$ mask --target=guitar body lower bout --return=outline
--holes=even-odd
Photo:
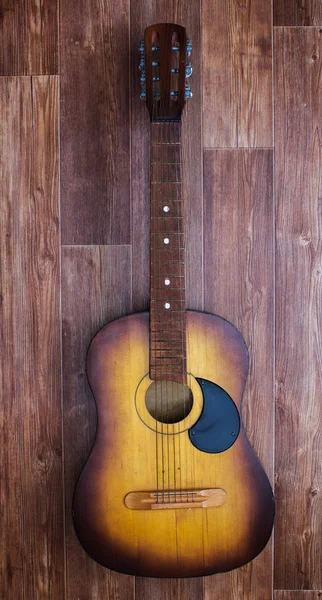
[[[76,486],[73,507],[74,524],[79,538],[86,551],[99,563],[114,570],[135,575],[155,577],[179,577],[200,576],[234,569],[250,561],[264,548],[271,534],[274,516],[274,501],[268,478],[249,444],[241,427],[236,440],[225,451],[202,451],[190,442],[193,427],[180,433],[172,429],[170,435],[163,435],[159,423],[158,434],[145,424],[136,409],[135,397],[139,384],[149,371],[149,313],[139,313],[113,321],[97,334],[90,347],[87,365],[88,375],[98,409],[98,426],[95,444]],[[241,335],[230,323],[216,316],[187,310],[187,371],[198,381],[213,382],[227,394],[239,411],[248,369],[247,351]],[[151,503],[150,510],[136,510],[139,501]],[[163,510],[152,510],[167,491]],[[189,508],[182,507],[182,499],[189,502]],[[194,424],[197,429],[202,407]],[[196,402],[203,396],[195,390]]]

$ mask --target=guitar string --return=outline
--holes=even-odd
[[[163,409],[163,382],[162,365],[163,363],[162,358],[161,343],[160,345],[159,354],[158,369],[160,372],[159,378],[160,386],[161,412],[161,425],[162,447],[162,502],[165,503],[165,470],[164,447],[164,432]],[[159,86],[160,98],[160,102],[157,104],[160,108],[161,113],[164,112],[163,100],[163,96],[161,92],[161,53],[159,49],[159,58],[160,80]],[[158,177],[157,181],[162,181],[162,161],[160,161],[160,152],[162,157],[163,149],[160,145],[158,150],[159,154],[158,159],[159,157]],[[158,138],[160,143],[162,143],[162,123],[158,120],[158,128],[159,134]],[[158,278],[160,281],[161,275],[161,271],[160,264],[159,262],[158,271]],[[160,251],[158,248],[158,259],[160,262]],[[159,330],[159,337],[160,335],[160,328]],[[160,42],[159,47],[160,49]],[[159,191],[158,196],[159,198]]]
[[[181,340],[182,366],[182,387],[185,386],[185,375],[186,371],[185,366],[185,349],[184,345],[185,323],[185,316],[183,312],[185,309],[185,284],[180,286],[180,310]],[[188,487],[188,467],[186,437],[185,433],[180,433],[180,439],[183,435],[182,443],[183,441],[183,450],[185,466],[185,477],[186,479],[185,486],[186,491]],[[180,230],[179,225],[179,218],[177,222],[178,242],[178,252],[179,272],[182,277],[185,277],[184,268],[185,270],[185,264],[182,265],[182,261],[180,261],[180,253],[182,252],[184,259],[184,250],[180,250],[179,235]],[[178,202],[177,208],[178,216],[180,215],[184,216],[184,212],[182,191],[182,187],[181,185],[180,204],[180,210]],[[186,416],[186,389],[183,387],[183,399],[184,419]],[[182,145],[179,148],[179,152],[181,167],[181,173],[180,180],[182,180],[182,173],[183,167],[182,162],[183,158],[182,153]],[[177,134],[182,144],[181,130],[181,122],[177,126]],[[176,165],[176,178],[178,181],[178,169]],[[185,498],[181,489],[181,499]],[[183,237],[182,247],[184,248],[184,234]],[[182,224],[182,232],[184,232],[184,227]],[[178,195],[178,191],[177,189],[176,195]],[[180,466],[182,471],[182,463]]]
[[[165,473],[164,438],[164,426],[163,403],[163,385],[162,362],[162,355],[161,346],[160,344],[159,353],[159,359],[156,363],[160,372],[159,379],[160,396],[161,410],[161,433],[162,455],[162,461],[161,465],[162,471],[162,502],[165,503]],[[162,155],[164,148],[159,146],[158,153],[159,151],[159,163],[157,171],[158,171],[158,181],[162,179],[162,161],[160,161],[160,151]],[[162,125],[159,120],[157,124],[158,138],[159,142],[162,142]],[[161,257],[159,248],[157,251],[159,263],[158,264],[158,279],[160,280],[161,276],[160,257]],[[163,101],[163,97],[161,93],[161,85],[160,88],[160,101],[158,104],[161,112],[163,112],[163,108],[162,103]],[[159,58],[160,68],[161,70],[161,53],[159,53]],[[159,330],[159,337],[160,335],[160,328]],[[159,196],[159,190],[158,193],[158,198]],[[161,75],[160,80],[161,82]],[[159,45],[160,48],[160,42]]]
[[[180,480],[179,493],[179,500],[182,493],[182,474],[181,451],[181,443],[180,426],[178,422],[177,431],[178,435],[173,438],[178,441],[178,447],[179,471],[180,475],[179,480]],[[180,161],[180,146],[173,146],[174,161],[175,165],[174,172],[175,170],[175,180],[177,180],[177,168],[178,158]],[[176,202],[174,205],[177,214],[176,215],[178,227],[180,222],[179,217],[181,215],[179,202]],[[175,471],[177,468],[175,454],[176,450],[175,443],[174,444],[174,465]],[[178,389],[179,385],[176,381],[177,399],[177,406],[178,404]],[[173,135],[174,142],[178,142],[176,135]],[[180,278],[180,288],[182,285],[182,281]],[[173,129],[175,130],[175,125],[172,125]],[[174,230],[175,228],[175,219],[174,221]],[[178,273],[177,267],[175,272]],[[178,189],[176,188],[176,194]],[[178,266],[180,264],[178,260]]]
[[[169,403],[170,387],[171,389],[171,405],[173,408],[173,383],[171,377],[171,385],[167,384],[167,390],[166,388],[167,398],[167,442],[168,464],[168,500],[170,503],[170,490],[171,486],[170,473],[170,446],[169,423]],[[168,170],[167,176],[168,181],[169,179],[169,166],[164,166],[164,170]],[[167,159],[170,163],[168,155],[169,151],[169,147],[168,146],[167,153]],[[166,122],[165,127],[167,132],[169,126]],[[171,298],[171,292],[169,289],[170,296]],[[171,137],[171,131],[170,133],[170,139]],[[165,352],[167,355],[167,350]],[[170,282],[171,285],[171,279]],[[165,272],[164,275],[165,277]],[[168,343],[167,346],[168,348]]]
[[[178,159],[177,152],[178,147],[173,144],[173,156],[171,156],[171,162],[175,163],[174,167],[175,176],[175,180],[177,180],[177,164]],[[170,141],[177,142],[175,127],[171,122],[170,127]],[[176,459],[175,455],[176,451],[175,440],[175,436],[174,435],[173,446],[173,464],[174,472],[176,475]],[[176,410],[178,405],[178,382],[176,382],[175,385],[174,401],[176,405]],[[181,458],[180,438],[180,434],[178,435],[179,457],[179,462],[180,474],[181,472],[181,463],[180,456]],[[178,215],[179,207],[179,203],[176,203],[175,205],[177,213],[176,218],[179,223]],[[175,229],[175,214],[174,217],[173,232]],[[178,429],[177,433],[179,433],[179,423],[177,429]],[[177,495],[175,491],[175,503]],[[173,236],[175,241],[176,236]],[[177,186],[176,188],[176,195],[177,193]],[[171,348],[171,341],[170,346]],[[174,428],[175,430],[175,423]],[[175,487],[176,489],[176,482]]]
[[[155,322],[155,316],[153,302],[153,282],[155,278],[155,274],[156,266],[154,261],[152,271],[152,262],[150,266],[151,270],[150,277],[150,331],[151,329],[151,319],[154,324]],[[156,420],[156,489],[156,502],[159,503],[159,468],[158,464],[159,460],[159,451],[158,444],[159,440],[158,435],[158,420]],[[154,152],[156,152],[156,147],[154,144],[155,130],[154,132],[153,122],[155,110],[155,102],[153,97],[152,119],[150,140],[151,144],[151,153],[152,161],[150,162],[155,162]],[[150,214],[153,214],[154,206],[152,202],[152,189],[151,181],[153,176],[152,173],[153,169],[151,167],[150,172]],[[152,237],[150,232],[150,255],[154,257],[154,252],[152,246]],[[155,398],[155,412],[157,409],[157,395]],[[151,352],[149,356],[153,357],[153,352]],[[151,64],[152,62],[152,49],[151,51]],[[154,356],[155,354],[155,342],[154,344]],[[153,83],[152,85],[152,94],[153,92]],[[151,221],[150,223],[150,230],[151,228]],[[152,343],[152,340],[149,341]],[[155,358],[154,361],[155,364]]]
[[[151,84],[152,92],[153,112],[151,128],[151,134],[153,146],[153,154],[158,152],[158,147],[154,143],[155,139],[158,143],[158,130],[155,126],[155,119],[158,115],[158,103],[156,98],[154,95],[154,88],[153,83]],[[163,470],[162,466],[163,462],[163,436],[161,432],[161,441],[159,438],[159,422],[156,417],[156,460],[157,482],[157,502],[158,504],[160,499],[159,488],[159,440],[162,445],[161,450],[161,471]],[[158,380],[154,379],[155,405],[155,415],[157,416],[160,409],[162,415],[162,398],[160,398],[160,408],[159,403],[157,381]],[[152,284],[156,277],[159,278],[160,267],[159,263],[154,262]],[[157,359],[157,345],[154,341],[154,371],[156,371]],[[150,234],[150,239],[151,253],[153,250],[153,255],[155,258],[155,245]],[[151,307],[154,323],[156,323],[155,301]],[[157,178],[159,171],[159,161],[153,158],[153,162],[156,162]],[[151,214],[153,214],[154,206],[151,202]],[[153,189],[151,185],[151,198],[153,195]],[[151,289],[151,296],[154,295],[154,290]],[[162,482],[162,486],[164,489],[164,482]],[[152,61],[152,51],[151,53],[151,63]],[[150,223],[150,228],[152,227],[152,223]]]
[[[181,450],[181,434],[179,433],[180,429],[180,422],[179,420],[177,429],[178,433],[179,455],[180,483],[179,498],[182,497],[182,473]],[[175,176],[176,182],[178,179],[178,164],[181,160],[180,151],[180,147],[174,147]],[[180,207],[181,209],[181,205],[178,201],[175,206],[176,206],[177,218],[177,226],[178,230],[180,221],[179,216],[181,216]],[[174,133],[174,140],[179,142],[179,139],[177,140],[178,126],[173,125]],[[179,403],[178,392],[179,388],[179,384],[177,381],[176,385],[177,393],[177,406]],[[182,286],[182,281],[180,277],[180,289]],[[180,259],[178,261],[178,266],[180,270]],[[176,195],[177,197],[178,187],[176,187]],[[180,246],[179,241],[179,235],[178,238],[178,246]],[[180,255],[180,249],[177,253]]]
[[[186,335],[187,329],[186,296],[186,218],[186,214],[184,198],[184,191],[182,185],[181,189],[182,199],[182,214],[184,217],[182,231],[184,232],[182,245],[184,249],[182,251],[184,258],[184,263],[183,267],[184,273],[184,292],[181,305],[184,311],[183,316],[182,351],[182,356],[183,380],[187,386],[185,395],[184,396],[184,414],[186,418],[190,412],[190,391],[191,379],[187,369],[187,350]],[[193,469],[192,462],[188,460],[189,454],[189,439],[187,431],[181,433],[184,437],[185,460],[186,474],[186,502],[194,502],[194,496],[192,492]],[[181,162],[182,166],[181,181],[183,181],[183,170],[185,157],[184,154],[184,146],[182,145],[182,151]],[[189,497],[189,490],[191,490],[191,493]],[[180,130],[181,135],[182,137],[182,130]]]

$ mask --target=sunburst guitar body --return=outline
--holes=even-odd
[[[96,401],[98,420],[95,444],[76,486],[73,505],[74,524],[81,544],[93,559],[110,569],[134,575],[154,577],[180,577],[201,576],[231,570],[246,564],[259,554],[269,540],[274,521],[274,500],[269,480],[246,438],[241,421],[241,402],[248,371],[248,352],[242,336],[234,326],[219,316],[185,309],[184,244],[184,215],[181,188],[181,112],[186,98],[191,95],[185,80],[192,70],[187,58],[192,48],[183,27],[171,24],[149,26],[145,33],[145,44],[141,46],[142,95],[148,107],[151,119],[151,228],[150,311],[123,317],[105,326],[93,339],[87,358],[88,379]]]

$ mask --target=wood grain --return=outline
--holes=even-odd
[[[322,591],[302,591],[290,590],[284,591],[280,590],[276,590],[274,593],[274,600],[320,600],[322,597]]]
[[[272,85],[271,8],[270,3],[259,0],[240,2],[233,0],[215,2],[204,2],[202,11],[203,33],[203,138],[204,147],[272,147]]]
[[[64,244],[126,244],[130,242],[130,152],[129,131],[129,0],[125,0],[102,3],[98,0],[84,1],[62,2],[60,19],[61,27],[61,179],[62,191],[62,239]]]
[[[158,600],[198,600],[203,598],[203,594],[202,591],[204,578],[176,579],[166,579],[158,580],[150,578],[142,578],[136,577],[136,600]]]
[[[273,0],[274,12],[274,26],[322,26],[322,3],[318,0],[302,0],[299,3],[298,0]]]
[[[131,5],[131,27],[132,107],[131,131],[132,189],[132,229],[133,263],[135,267],[135,276],[133,280],[133,310],[143,310],[148,308],[149,288],[149,166],[147,159],[149,155],[149,122],[147,110],[139,96],[140,92],[138,70],[139,58],[138,47],[145,28],[150,24],[167,21],[177,23],[186,27],[188,36],[193,40],[193,51],[192,55],[193,73],[191,80],[193,99],[187,103],[184,109],[182,134],[183,138],[183,191],[185,214],[186,240],[186,289],[187,307],[201,310],[203,305],[202,232],[202,176],[200,67],[201,61],[200,50],[200,2],[185,3],[181,0],[174,5],[165,0],[155,3],[143,1]]]
[[[273,273],[274,256],[273,249],[272,157],[271,150],[209,150],[204,154],[205,231],[205,310],[220,315],[235,324],[244,336],[250,355],[250,370],[243,401],[243,422],[251,444],[262,462],[268,475],[272,478],[273,424],[273,295],[274,288]],[[270,542],[263,553],[250,565],[228,574],[205,579],[205,600],[245,598],[249,600],[271,600],[272,546]]]
[[[86,379],[85,364],[87,350],[92,338],[103,325],[112,320],[131,311],[131,252],[129,246],[117,246],[93,247],[63,247],[62,256],[62,304],[63,326],[64,400],[65,460],[66,524],[67,592],[68,597],[83,600],[99,600],[104,597],[119,598],[126,600],[133,600],[133,578],[111,573],[90,559],[77,540],[71,518],[72,497],[77,479],[88,456],[94,440],[96,425],[96,411],[94,401]]]
[[[58,73],[58,0],[46,0],[42,3],[29,0],[2,0],[0,7],[0,75],[41,75]]]
[[[64,597],[64,559],[62,473],[62,435],[60,353],[59,263],[58,130],[58,79],[54,77],[2,78],[0,82],[0,112],[2,116],[0,125],[1,155],[0,179],[1,185],[0,218],[1,270],[1,379],[2,397],[0,412],[0,455],[1,471],[0,508],[1,517],[0,596],[7,599],[34,598],[55,599]]]
[[[322,393],[321,378],[321,259],[322,249],[321,226],[322,152],[321,140],[322,118],[321,94],[322,90],[321,66],[322,36],[317,28],[304,29],[288,28],[275,31],[275,82],[276,190],[277,264],[276,279],[276,375],[277,385],[276,414],[276,492],[278,509],[276,522],[275,553],[275,586],[280,589],[322,589],[321,538],[322,524],[321,465],[321,429],[322,421],[321,398]]]

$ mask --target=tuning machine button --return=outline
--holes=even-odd
[[[193,94],[192,95],[191,89],[189,84],[186,84],[185,89],[185,98],[189,99],[192,98]]]
[[[145,54],[145,45],[143,39],[140,43],[139,50],[140,54],[144,56]]]
[[[186,79],[187,79],[191,76],[192,72],[192,67],[190,62],[187,62],[186,67]]]
[[[187,39],[186,46],[186,48],[187,56],[190,57],[192,50],[192,43],[190,39]]]

